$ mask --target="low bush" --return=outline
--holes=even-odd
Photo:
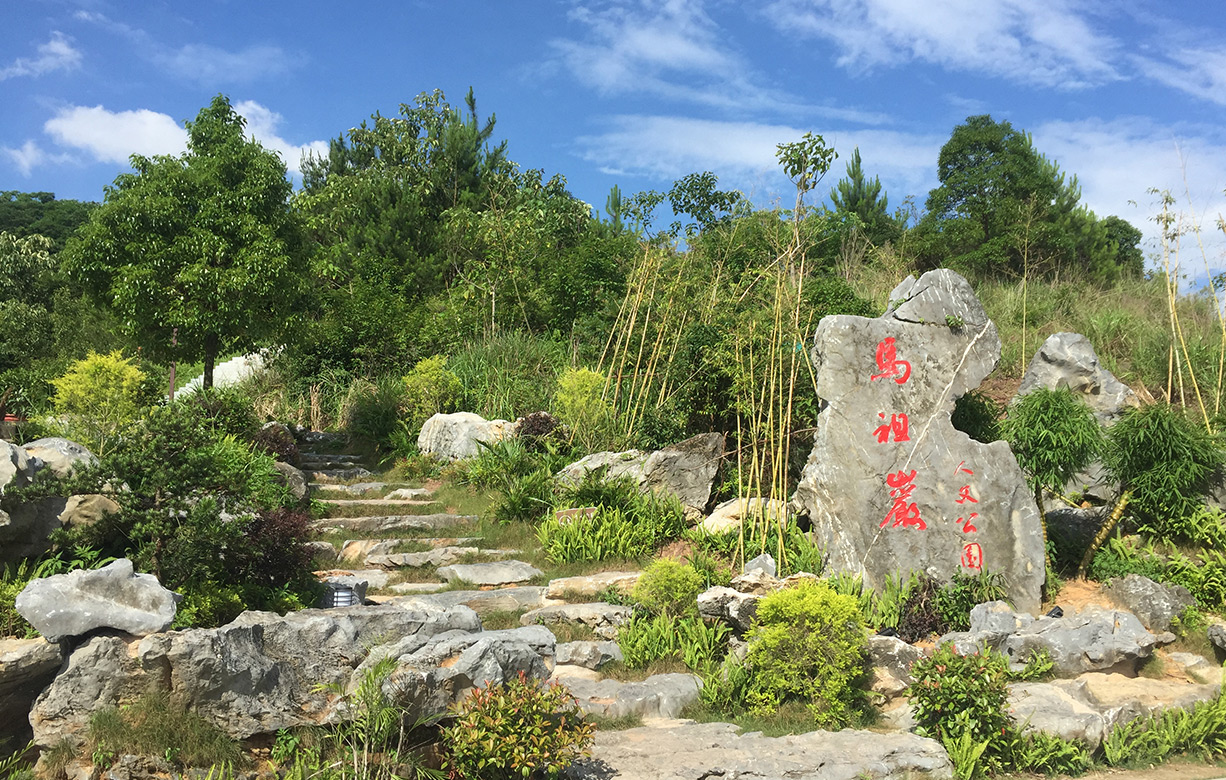
[[[630,505],[626,507],[598,505],[594,514],[563,519],[550,515],[538,527],[538,538],[547,557],[554,562],[569,562],[637,559],[649,555],[665,543],[678,538],[686,527],[684,512],[676,498],[648,494],[636,496]]]
[[[435,355],[418,362],[404,378],[404,393],[402,407],[402,418],[410,430],[417,431],[425,421],[435,414],[456,412],[464,389],[459,378],[447,368],[447,356]]]
[[[668,558],[661,558],[651,563],[642,573],[631,594],[637,604],[653,614],[677,617],[697,615],[697,596],[705,587],[705,582],[693,566]]]
[[[340,406],[338,423],[347,434],[367,440],[384,451],[390,449],[393,436],[400,427],[401,410],[405,399],[405,389],[403,381],[395,377],[386,376],[374,381],[367,379],[356,379],[350,384]]]
[[[556,683],[539,684],[522,673],[518,678],[477,690],[457,707],[453,723],[441,731],[446,767],[457,777],[466,780],[510,780],[514,778],[556,777],[579,757],[585,755],[594,737],[594,725],[585,721],[576,701],[565,688]]]
[[[966,631],[970,629],[970,610],[978,604],[995,601],[1008,601],[1003,575],[985,571],[972,575],[959,572],[954,574],[950,582],[940,588],[936,596],[936,609],[941,621],[940,633],[952,631]]]
[[[629,669],[641,669],[658,660],[672,658],[680,660],[691,670],[705,679],[717,671],[727,652],[727,640],[731,633],[730,628],[722,623],[708,624],[696,616],[680,617],[665,613],[651,615],[638,613],[618,631],[618,642],[623,654],[623,664]]]
[[[558,418],[569,430],[573,441],[584,451],[592,452],[614,444],[616,437],[613,430],[613,407],[602,397],[607,381],[603,374],[584,368],[568,368],[558,376],[555,400]]]
[[[252,442],[255,449],[274,458],[275,460],[292,464],[297,464],[299,457],[299,448],[294,435],[281,425],[270,425],[260,429],[254,436]]]
[[[139,391],[144,375],[132,362],[116,351],[102,356],[91,351],[85,359],[74,362],[65,374],[52,381],[55,387],[54,408],[57,415],[64,420],[69,437],[79,441],[100,456],[109,451],[121,429],[132,422],[137,416]]]
[[[952,760],[956,751],[964,756],[962,767],[955,770],[968,778],[965,745],[957,749],[960,742],[984,747],[973,763],[993,771],[1001,768],[1004,749],[1010,726],[1005,707],[1008,695],[1009,661],[1004,655],[990,650],[968,655],[959,654],[949,645],[938,647],[932,656],[919,660],[913,665],[911,673],[915,681],[910,688],[910,701],[919,733],[937,739],[950,750]]]
[[[756,711],[771,711],[792,698],[804,702],[820,727],[842,727],[853,720],[865,702],[861,684],[866,676],[864,623],[854,599],[837,594],[825,582],[803,581],[794,586],[768,595],[758,605],[756,623],[747,636],[749,648],[747,659],[752,679],[748,686],[747,703]]]
[[[1226,757],[1226,699],[1219,697],[1207,702],[1202,702],[1187,710],[1174,708],[1133,720],[1112,729],[1102,743],[1103,759],[1111,766],[1135,767],[1155,765],[1177,755],[1188,755],[1204,761],[1216,761]]]

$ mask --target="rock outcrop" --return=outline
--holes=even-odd
[[[830,569],[862,576],[867,585],[881,589],[887,576],[922,571],[945,581],[958,572],[976,573],[986,570],[1003,575],[1013,602],[1025,611],[1038,611],[1045,569],[1040,517],[1031,492],[1007,442],[978,443],[953,427],[950,416],[956,399],[978,386],[1000,360],[1000,338],[968,283],[956,273],[943,269],[905,280],[891,294],[891,307],[879,318],[828,316],[818,324],[812,355],[820,396],[826,405],[819,415],[814,447],[793,500],[799,512],[810,517],[817,540],[826,546]]]
[[[1133,390],[1121,382],[1107,369],[1103,368],[1091,343],[1085,336],[1076,333],[1063,332],[1050,335],[1034,356],[1023,378],[1017,394],[1018,399],[1038,388],[1058,389],[1066,388],[1083,398],[1101,422],[1109,424],[1119,418],[1126,409],[1140,406],[1140,402]]]
[[[1166,585],[1137,574],[1130,574],[1113,582],[1105,591],[1117,604],[1137,616],[1145,627],[1152,632],[1159,633],[1170,631],[1173,623],[1185,609],[1196,607],[1196,600],[1187,589],[1179,585]]]
[[[80,444],[61,437],[47,437],[28,442],[23,446],[29,456],[36,459],[56,476],[62,478],[70,476],[75,469],[97,464],[98,459],[89,449]]]
[[[638,450],[594,453],[562,469],[557,476],[562,482],[577,483],[590,471],[603,470],[609,478],[630,478],[642,491],[658,491],[675,496],[687,509],[702,514],[710,499],[711,491],[724,450],[724,436],[718,433],[701,434],[671,446],[649,453]]]
[[[467,412],[458,412],[451,414],[435,414],[424,423],[417,440],[419,452],[447,461],[467,460],[475,457],[481,453],[480,443],[492,444],[515,435],[515,424],[505,420],[486,420],[479,415]]]

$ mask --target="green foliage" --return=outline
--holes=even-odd
[[[806,132],[799,141],[777,145],[776,156],[786,175],[796,184],[798,191],[803,194],[813,189],[825,174],[838,155],[832,148],[827,147],[822,136]]]
[[[403,418],[411,429],[419,429],[424,422],[435,414],[455,412],[463,390],[459,378],[447,368],[447,356],[436,355],[417,362],[411,371],[404,377],[405,393],[403,400]]]
[[[941,587],[936,596],[936,611],[940,617],[943,631],[966,631],[970,629],[969,613],[974,606],[982,603],[1008,600],[1003,575],[982,571],[974,576],[960,572],[954,574],[950,582]]]
[[[553,470],[547,467],[541,467],[511,481],[495,504],[492,511],[495,520],[503,524],[515,522],[534,523],[550,510],[554,495]]]
[[[1226,699],[1219,697],[1211,701],[1199,703],[1190,709],[1173,708],[1136,719],[1112,729],[1102,743],[1103,759],[1111,766],[1141,767],[1154,765],[1177,755],[1188,755],[1204,761],[1220,760],[1226,753]]]
[[[442,731],[446,766],[459,777],[468,780],[510,780],[514,778],[553,778],[586,753],[594,737],[594,726],[584,720],[577,702],[564,687],[556,683],[539,684],[520,673],[520,677],[477,690],[457,707],[453,723]]]
[[[824,727],[840,727],[851,721],[862,701],[860,686],[866,672],[864,624],[854,599],[839,595],[822,582],[803,581],[793,587],[770,594],[759,603],[756,623],[747,636],[749,647],[747,659],[752,675],[747,695],[748,704],[757,711],[773,710],[791,698],[805,702],[818,725]]]
[[[686,527],[684,512],[676,498],[645,495],[636,498],[627,506],[598,506],[595,514],[560,520],[550,515],[538,526],[538,538],[547,557],[556,562],[619,560],[633,560],[651,554],[663,544],[679,537]]]
[[[857,146],[847,167],[846,176],[837,182],[835,189],[831,191],[831,200],[838,214],[854,216],[857,225],[874,244],[880,244],[897,237],[901,231],[898,224],[888,213],[888,199],[883,192],[879,176],[869,181],[863,172],[860,152]]]
[[[988,770],[999,768],[1004,743],[1001,738],[1008,734],[1009,722],[1004,708],[1008,697],[1009,663],[1005,655],[986,649],[976,654],[960,655],[949,645],[938,647],[931,657],[922,658],[913,665],[911,673],[915,681],[910,688],[910,700],[919,733],[938,739],[952,753],[969,745],[987,745],[978,761]]]
[[[989,397],[977,391],[970,391],[956,400],[951,419],[954,428],[965,433],[977,442],[990,443],[1002,438],[1000,419],[1003,412],[1002,406]]]
[[[65,374],[53,381],[56,391],[54,402],[56,412],[64,418],[69,434],[99,455],[103,455],[113,444],[118,431],[134,419],[138,413],[137,400],[139,386],[145,375],[129,360],[122,357],[120,353],[114,352],[107,355],[92,353],[86,358],[73,364]]]
[[[205,423],[212,432],[219,435],[227,435],[246,440],[253,440],[259,424],[255,414],[252,400],[240,386],[204,389],[183,398],[184,402],[193,404],[198,407]]]
[[[899,637],[905,641],[912,643],[927,639],[930,635],[943,633],[944,624],[941,613],[938,608],[938,596],[941,584],[926,573],[919,573],[900,604],[897,629]]]
[[[618,641],[623,653],[623,664],[629,669],[641,669],[658,660],[672,658],[680,660],[692,671],[706,678],[720,669],[728,646],[727,641],[732,629],[721,623],[708,624],[695,615],[681,616],[673,613],[661,612],[655,615],[637,613],[618,631]]]
[[[363,438],[382,449],[390,448],[393,435],[400,429],[401,410],[405,401],[406,390],[402,381],[392,376],[385,376],[377,380],[357,379],[351,383],[340,408],[339,421],[342,429],[350,435]]]
[[[242,752],[239,744],[214,725],[164,693],[149,693],[118,709],[110,708],[97,711],[90,718],[88,734],[89,748],[93,755],[137,754],[164,757],[178,768],[193,767],[236,766],[242,761]]]
[[[1003,426],[1003,432],[1036,494],[1044,489],[1060,494],[1069,480],[1103,451],[1104,442],[1100,426],[1088,406],[1068,389],[1038,388],[1019,399],[1010,409]]]
[[[245,121],[220,94],[188,124],[188,152],[182,156],[132,157],[134,173],[121,174],[107,191],[104,204],[91,213],[90,221],[69,241],[62,255],[68,272],[119,314],[148,355],[167,361],[203,358],[205,362],[205,387],[212,386],[212,370],[217,356],[225,351],[246,352],[279,335],[296,310],[309,281],[299,219],[288,207],[292,189],[282,159],[245,135]]]
[[[566,352],[559,343],[549,338],[511,332],[474,342],[455,352],[449,360],[449,367],[460,380],[464,388],[462,407],[489,419],[515,419],[526,414],[550,408],[555,379],[566,360]]]
[[[1193,539],[1196,532],[1188,527],[1187,521],[1196,515],[1212,478],[1220,472],[1224,462],[1223,453],[1211,435],[1172,406],[1153,404],[1128,411],[1107,433],[1111,445],[1104,459],[1106,467],[1132,495],[1128,510],[1144,524],[1144,530],[1159,539],[1175,541]]]
[[[603,399],[603,394],[606,384],[606,378],[603,374],[584,368],[568,368],[558,376],[555,403],[559,420],[570,429],[573,441],[584,451],[595,451],[601,445],[612,442],[611,424],[613,417],[613,407]]]
[[[637,603],[652,614],[677,617],[697,615],[697,595],[706,588],[703,579],[693,566],[670,558],[661,558],[654,561],[643,571],[631,595]]]

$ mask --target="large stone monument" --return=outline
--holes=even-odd
[[[1045,576],[1043,538],[1039,513],[1015,458],[1006,442],[978,443],[951,425],[954,400],[977,387],[999,362],[1000,337],[965,278],[943,268],[903,282],[892,292],[888,312],[876,319],[842,315],[826,317],[819,323],[811,356],[817,373],[817,392],[826,405],[819,416],[815,444],[793,501],[798,510],[811,518],[818,540],[826,545],[830,569],[863,575],[866,583],[879,589],[889,575],[923,571],[943,581],[958,572],[975,574],[985,570],[1002,575],[1015,608],[1036,613]]]

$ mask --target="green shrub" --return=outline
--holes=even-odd
[[[636,492],[624,504],[611,506],[599,504],[594,514],[560,520],[555,516],[549,516],[538,525],[537,536],[547,557],[556,562],[598,561],[615,559],[630,560],[647,556],[665,543],[679,537],[686,527],[684,510],[674,497],[654,494],[640,494]]]
[[[87,446],[100,456],[108,451],[119,431],[137,417],[138,410],[137,399],[143,373],[117,351],[104,355],[91,352],[85,359],[74,362],[65,374],[52,381],[55,388],[54,407],[57,414],[65,420],[69,435]]]
[[[494,505],[492,512],[494,519],[503,524],[514,522],[534,523],[551,510],[554,487],[552,471],[548,468],[540,468],[516,479],[514,479]]]
[[[559,420],[570,430],[572,438],[585,452],[596,451],[606,444],[612,444],[614,438],[612,430],[613,412],[612,406],[602,398],[607,379],[604,375],[586,368],[568,368],[558,377],[555,404]]]
[[[341,404],[339,415],[339,426],[349,435],[363,438],[382,449],[390,449],[392,438],[400,426],[401,409],[405,398],[405,384],[397,378],[384,376],[376,381],[365,379],[356,379],[350,385]]]
[[[756,624],[747,635],[749,647],[747,660],[752,676],[747,701],[756,711],[772,711],[791,698],[805,702],[818,725],[824,727],[839,727],[850,723],[864,700],[860,685],[865,675],[865,637],[863,619],[853,598],[836,594],[825,582],[801,581],[796,586],[767,595],[758,605]]]
[[[576,701],[565,688],[556,683],[537,684],[522,673],[518,678],[477,690],[456,708],[454,723],[441,731],[446,765],[457,777],[467,780],[508,780],[522,778],[556,777],[576,759],[586,754],[594,736],[594,726],[584,720]]]
[[[200,390],[185,397],[184,401],[195,405],[199,408],[208,427],[214,432],[221,435],[229,435],[247,441],[253,440],[259,426],[252,399],[241,386],[228,386]]]
[[[940,630],[942,634],[951,631],[966,631],[970,629],[970,610],[978,604],[995,601],[1008,601],[1003,575],[990,573],[985,570],[975,575],[958,572],[954,574],[950,582],[941,587],[936,596],[936,609],[942,624]]]
[[[465,392],[460,407],[479,414],[487,419],[515,419],[526,414],[551,408],[552,395],[557,374],[566,363],[568,351],[564,345],[547,337],[529,335],[518,332],[509,332],[469,345],[455,353],[448,361],[449,368],[459,378]]]
[[[435,355],[418,362],[404,378],[403,418],[411,430],[418,430],[425,421],[435,414],[456,412],[463,392],[463,387],[458,377],[447,368],[447,356]]]
[[[653,614],[676,616],[696,615],[697,611],[697,596],[704,588],[704,580],[692,566],[669,558],[662,558],[652,562],[642,573],[633,590],[632,596],[638,604]]]
[[[1001,439],[1001,430],[1000,419],[1003,412],[1002,406],[991,398],[977,391],[970,391],[956,400],[951,419],[954,428],[965,433],[977,442],[989,443]]]
[[[987,746],[980,760],[991,770],[999,768],[1009,729],[1009,723],[1005,708],[1008,695],[1009,661],[1004,655],[987,649],[975,654],[961,655],[949,645],[938,647],[932,656],[921,659],[912,666],[911,674],[915,681],[910,688],[910,700],[919,733],[937,739],[948,748],[960,742]]]
[[[1044,489],[1060,495],[1070,479],[1102,452],[1104,444],[1102,431],[1092,411],[1084,401],[1067,389],[1038,388],[1019,399],[1010,409],[1002,427],[1004,436],[1009,443],[1035,494],[1039,507],[1043,510],[1042,493]]]
[[[629,669],[640,669],[659,659],[674,658],[680,660],[692,671],[705,678],[718,670],[728,648],[727,641],[732,629],[721,623],[709,625],[696,616],[680,617],[663,612],[652,615],[638,613],[618,631],[618,642],[623,654],[623,663]]]

